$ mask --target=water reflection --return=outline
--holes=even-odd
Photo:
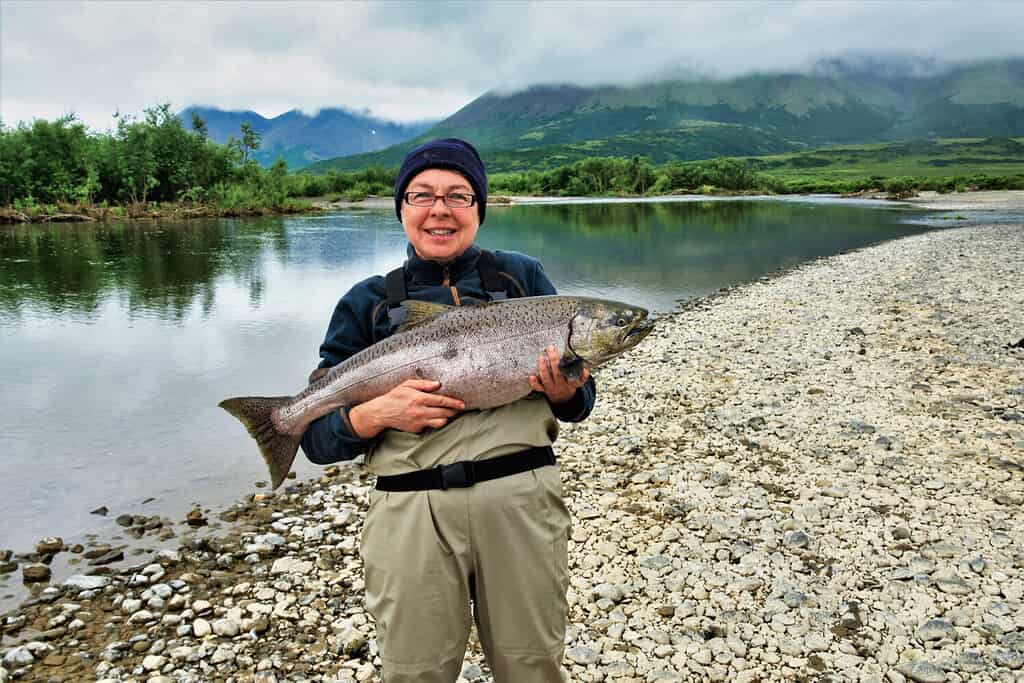
[[[259,267],[263,253],[272,253],[282,260],[288,257],[288,235],[283,219],[250,221],[195,221],[184,223],[87,224],[13,227],[0,231],[0,283],[11,286],[0,287],[0,311],[9,316],[18,315],[29,303],[39,309],[36,314],[95,314],[106,295],[118,294],[130,315],[149,313],[180,320],[195,301],[208,316],[215,301],[215,282],[223,275],[248,284],[252,301],[258,304],[263,283]]]
[[[13,227],[0,229],[0,331],[0,494],[0,548],[26,549],[48,533],[76,539],[87,531],[110,529],[114,522],[86,514],[103,504],[116,514],[164,512],[181,518],[193,501],[215,506],[242,495],[267,474],[251,440],[232,418],[215,407],[227,395],[294,393],[317,362],[317,349],[338,296],[359,280],[392,269],[405,257],[405,239],[391,209],[381,209],[303,218]],[[703,294],[808,259],[924,229],[903,222],[906,214],[876,209],[774,202],[695,202],[494,207],[480,233],[480,242],[491,248],[510,249],[537,256],[561,292],[607,296],[662,310],[673,308],[675,299]],[[150,496],[158,500],[144,509],[139,505]]]

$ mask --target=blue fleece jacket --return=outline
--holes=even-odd
[[[384,276],[374,276],[356,284],[338,302],[320,350],[320,368],[332,367],[390,334]],[[404,268],[408,298],[446,304],[470,305],[485,302],[489,299],[477,270],[480,248],[473,246],[453,262],[445,266],[419,258],[410,244]],[[301,445],[309,460],[318,464],[349,460],[369,450],[376,441],[356,437],[337,410],[311,423],[304,435]],[[510,297],[553,295],[557,293],[538,260],[516,252],[495,251],[499,273],[508,284],[507,289]],[[573,399],[564,404],[552,404],[552,411],[559,420],[570,422],[581,421],[589,415],[595,403],[596,387],[592,376],[576,393]]]

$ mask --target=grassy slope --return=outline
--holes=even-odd
[[[868,71],[822,75],[774,74],[751,75],[726,81],[669,81],[626,87],[583,88],[572,86],[538,87],[503,97],[487,93],[413,141],[375,153],[326,160],[310,166],[310,171],[353,170],[375,166],[397,166],[410,148],[431,137],[460,136],[475,142],[496,171],[550,168],[594,155],[645,156],[658,163],[673,158],[691,160],[721,156],[750,156],[820,147],[828,144],[949,137],[1011,136],[1024,134],[1024,60],[1017,59],[962,66],[938,75],[921,78],[879,76]]]
[[[969,175],[981,173],[995,176],[1024,174],[1024,138],[1006,138],[1002,139],[954,139],[842,146],[834,146],[801,153],[747,157],[759,171],[784,180],[838,180],[876,176],[893,177],[923,177],[938,178]]]

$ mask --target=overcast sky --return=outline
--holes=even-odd
[[[850,54],[879,53],[931,58],[946,62],[1023,55],[1024,2],[942,2],[925,0],[898,2],[610,2],[582,3],[290,2],[52,2],[0,0],[0,117],[6,125],[38,117],[53,118],[71,110],[92,127],[108,128],[114,111],[137,114],[146,106],[169,100],[176,110],[192,104],[254,110],[269,117],[297,107],[311,113],[323,107],[340,106],[399,121],[444,118],[487,90],[513,90],[536,83],[624,84],[687,71],[727,77],[756,70],[803,70],[819,59]]]

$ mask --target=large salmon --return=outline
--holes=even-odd
[[[468,409],[484,409],[506,404],[527,396],[532,390],[528,380],[545,348],[553,344],[562,358],[558,367],[566,377],[578,378],[584,367],[594,368],[638,344],[654,327],[645,309],[613,301],[571,296],[542,296],[508,300],[482,305],[456,307],[410,300],[403,303],[408,310],[408,321],[397,333],[343,361],[297,395],[284,397],[234,397],[218,404],[241,421],[256,441],[269,468],[275,489],[287,476],[306,428],[314,420],[345,405],[353,406],[381,395],[408,379],[417,378],[441,382],[441,393],[463,400]]]

